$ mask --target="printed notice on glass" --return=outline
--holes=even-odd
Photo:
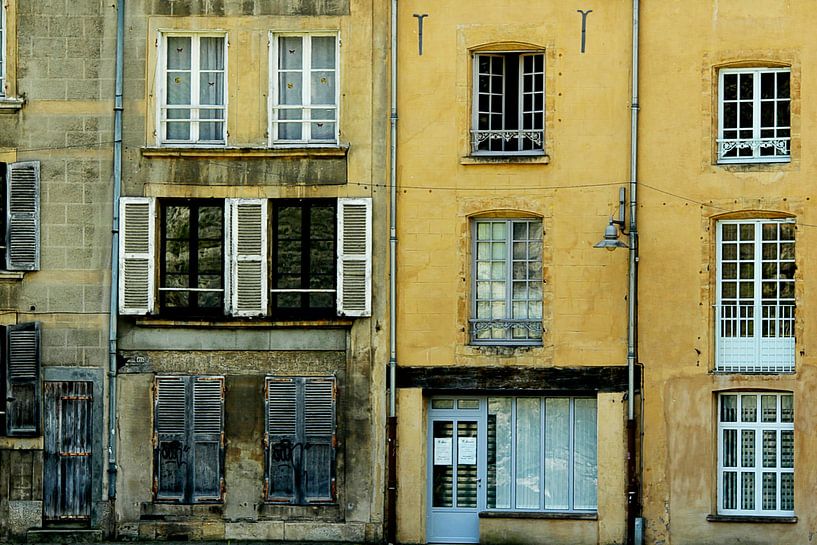
[[[477,442],[476,437],[458,437],[458,464],[463,465],[473,465],[477,463]]]
[[[434,438],[434,465],[452,465],[452,438]]]

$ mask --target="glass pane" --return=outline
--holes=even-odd
[[[545,509],[569,509],[569,436],[570,432],[569,417],[569,398],[546,398],[545,404]]]
[[[757,395],[741,395],[741,422],[757,422]]]
[[[335,38],[332,36],[325,36],[321,37],[313,37],[311,42],[312,48],[312,57],[311,62],[312,69],[334,69],[336,65],[335,58]]]
[[[794,447],[793,430],[783,430],[780,433],[781,449],[780,468],[794,468]]]
[[[187,105],[191,104],[191,77],[189,72],[174,72],[168,71],[167,76],[167,99],[166,103],[169,105]]]
[[[762,447],[763,467],[769,468],[773,468],[777,467],[777,431],[773,430],[763,430],[762,435]]]
[[[737,422],[737,395],[720,395],[721,403],[721,411],[720,422]]]
[[[454,400],[450,399],[433,399],[432,402],[432,409],[454,409]]]
[[[540,398],[517,398],[516,454],[516,508],[522,509],[526,508],[533,509],[540,508],[540,481],[541,415]]]
[[[763,473],[762,478],[762,510],[777,510],[777,475],[774,473]]]
[[[453,507],[453,421],[435,421],[433,425],[433,443],[432,500],[433,507]]]
[[[742,498],[741,503],[741,509],[748,510],[755,510],[755,474],[751,472],[745,472],[741,474],[741,494]]]
[[[574,403],[575,420],[574,439],[574,509],[597,509],[597,484],[596,403],[596,399],[576,399]]]
[[[755,465],[755,430],[741,430],[741,467],[748,468],[753,468]]]
[[[512,445],[511,398],[489,398],[488,403],[487,432],[487,508],[511,509],[512,463]]]
[[[224,70],[224,38],[218,37],[202,37],[200,40],[200,68],[203,70]]]
[[[191,37],[167,37],[167,66],[168,70],[189,70],[191,67]]]
[[[781,422],[793,422],[793,414],[794,410],[793,405],[793,395],[781,395]]]
[[[472,410],[479,409],[480,405],[479,399],[459,399],[456,406],[460,409],[465,409]]]
[[[787,511],[794,511],[794,473],[782,473],[780,476],[781,498],[780,509]]]
[[[737,486],[737,472],[723,472],[723,488],[722,509],[737,509],[737,499],[738,495]]]
[[[224,72],[202,72],[200,75],[200,94],[199,99],[201,105],[224,105]],[[210,110],[217,113],[216,119],[221,117],[221,110]],[[215,117],[209,117],[201,116],[204,118],[212,119]]]
[[[722,459],[723,467],[737,467],[737,430],[733,429],[723,430],[723,436]]]
[[[279,42],[278,63],[279,69],[290,70],[300,70],[303,65],[303,50],[302,37],[296,36],[290,36],[288,37],[280,37]]]
[[[477,433],[478,423],[474,421],[460,421],[457,425],[457,443],[456,447],[457,455],[457,497],[456,506],[462,508],[475,508],[477,504],[477,494],[478,490],[477,481],[477,451]]]
[[[778,396],[774,395],[761,395],[761,416],[762,422],[777,422],[777,402]]]

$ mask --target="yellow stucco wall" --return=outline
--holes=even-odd
[[[500,362],[518,365],[563,365],[624,364],[625,358],[626,320],[610,319],[625,312],[626,254],[598,251],[591,246],[600,239],[610,214],[617,211],[618,189],[628,177],[629,3],[615,2],[590,14],[586,53],[580,53],[581,17],[574,8],[551,2],[536,6],[536,18],[530,17],[531,6],[523,1],[499,4],[479,0],[462,11],[410,1],[399,3],[399,58],[398,217],[398,311],[400,364],[405,365],[495,365]],[[516,212],[542,218],[544,226],[544,346],[513,350],[510,355],[468,345],[470,278],[470,216],[477,214],[507,216]],[[471,107],[472,49],[490,46],[502,50],[533,46],[545,50],[546,159],[524,163],[516,161],[485,162],[468,156]],[[426,13],[423,55],[419,57],[415,13]]]
[[[817,74],[807,68],[815,65],[814,30],[817,18],[809,2],[710,1],[693,3],[676,1],[642,4],[641,51],[640,195],[639,354],[645,369],[644,510],[647,544],[807,543],[817,520],[809,500],[816,485],[813,432],[815,411],[811,400],[815,377],[813,342],[815,294],[808,280],[813,268],[817,218],[814,200],[815,155],[809,143],[817,127],[810,104],[817,88]],[[714,375],[715,227],[718,216],[743,211],[748,218],[779,212],[796,218],[796,373],[792,375]],[[793,391],[795,404],[795,524],[707,522],[707,516],[717,512],[717,393],[724,390],[752,390]],[[716,161],[718,68],[732,66],[782,66],[791,68],[791,162],[761,165],[718,165]]]

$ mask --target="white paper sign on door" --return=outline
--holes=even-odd
[[[463,465],[473,465],[477,463],[477,442],[476,437],[458,437],[458,464]]]
[[[452,465],[452,438],[434,438],[434,465]]]

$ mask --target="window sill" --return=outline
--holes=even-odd
[[[197,519],[208,519],[219,520],[223,515],[223,502],[205,502],[190,504],[175,502],[172,500],[157,500],[153,502],[142,502],[140,510],[140,520],[145,521],[156,520],[154,521],[175,520],[190,518]]]
[[[333,318],[322,320],[303,320],[299,321],[293,320],[287,321],[281,320],[238,318],[225,317],[217,320],[194,320],[172,319],[157,317],[137,317],[136,322],[137,326],[162,327],[172,328],[177,327],[210,328],[293,328],[340,328],[351,327],[356,319],[350,318]]]
[[[0,271],[0,281],[5,280],[23,280],[25,272],[21,271]]]
[[[25,102],[25,99],[16,97],[0,97],[0,113],[13,113],[19,111],[23,106]]]
[[[717,161],[714,166],[729,172],[751,172],[774,171],[787,170],[791,164],[791,158],[789,157],[784,159],[780,159],[759,161]]]
[[[479,518],[499,518],[522,519],[544,519],[567,520],[598,520],[598,516],[597,512],[533,512],[511,511],[483,511],[479,513]]]
[[[706,517],[707,522],[745,523],[770,523],[791,524],[799,522],[797,516],[766,516],[744,515],[713,515],[711,514]]]
[[[338,504],[333,503],[306,505],[297,505],[283,504],[271,502],[266,502],[258,505],[257,509],[259,520],[303,521],[339,522],[343,520],[343,515]]]
[[[793,368],[789,369],[781,369],[777,370],[771,369],[758,369],[756,370],[750,369],[732,370],[716,369],[711,370],[711,374],[716,375],[766,375],[770,376],[781,375],[795,375],[797,370]]]
[[[465,165],[507,164],[549,164],[550,156],[545,154],[527,155],[506,155],[499,154],[495,155],[473,155],[465,156],[460,158],[460,164]]]
[[[141,153],[143,157],[156,158],[201,157],[256,158],[315,158],[328,157],[332,158],[345,157],[349,151],[349,146],[321,147],[275,148],[259,147],[197,147],[191,146],[181,147],[161,146],[159,147],[141,147]]]

